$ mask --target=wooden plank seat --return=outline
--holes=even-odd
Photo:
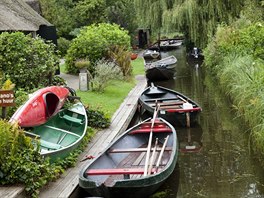
[[[168,127],[161,127],[159,128],[153,127],[152,132],[155,133],[161,133],[172,132],[172,129]],[[141,129],[136,129],[130,132],[129,134],[133,134],[144,133],[150,133],[151,129],[152,128],[139,128]]]
[[[164,101],[173,100],[177,99],[174,97],[172,98],[156,98],[146,99],[142,100],[145,102],[158,101]]]
[[[158,102],[158,104],[160,107],[164,106],[177,105],[181,105],[185,103],[186,102],[180,101],[174,101],[170,102],[168,101],[164,101],[162,102]],[[149,103],[150,106],[156,106],[156,103]]]
[[[86,171],[86,174],[89,175],[121,175],[119,174],[128,175],[133,174],[133,175],[137,174],[141,175],[144,174],[144,168],[116,168],[112,169],[90,169]],[[153,168],[151,171],[151,173],[155,173],[157,169]]]
[[[166,105],[162,106],[161,105],[160,110],[169,109],[182,109],[182,106],[178,105],[171,105],[165,106]]]
[[[65,114],[61,117],[64,119],[70,122],[72,122],[78,124],[82,124],[83,122],[84,121],[78,118],[73,117],[66,114]]]
[[[61,148],[64,147],[60,145],[55,143],[49,142],[45,140],[41,139],[40,142],[41,147],[47,148],[49,150],[56,150]]]
[[[120,148],[120,149],[118,148],[116,149],[112,149],[107,152],[110,153],[122,153],[137,152],[147,152],[147,148]],[[165,151],[172,151],[172,147],[165,147]],[[158,153],[160,151],[161,151],[162,148],[157,148]],[[153,149],[155,148],[151,148],[151,151],[155,150]]]
[[[196,108],[184,109],[166,109],[167,112],[190,112],[197,111],[201,111],[201,108],[197,107]]]

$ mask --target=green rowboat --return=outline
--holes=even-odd
[[[45,157],[50,157],[50,161],[53,162],[59,159],[62,159],[68,156],[70,152],[71,152],[80,144],[86,133],[87,126],[87,122],[88,122],[85,108],[80,101],[69,108],[65,109],[61,109],[56,115],[51,118],[45,123],[41,125],[34,127],[31,132],[25,132],[29,135],[39,138],[40,146],[40,153]]]

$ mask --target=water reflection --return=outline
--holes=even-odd
[[[174,50],[161,54],[164,56],[175,55],[178,60],[175,79],[164,82],[155,82],[155,84],[169,88],[180,92],[197,102],[203,109],[198,120],[198,124],[190,129],[184,128],[176,128],[179,140],[180,149],[178,161],[179,167],[179,174],[171,177],[179,177],[179,187],[177,192],[171,188],[171,192],[168,198],[176,197],[197,198],[201,197],[218,198],[238,198],[242,197],[251,198],[264,197],[263,171],[256,161],[250,158],[248,130],[244,124],[236,115],[228,98],[221,93],[215,81],[204,69],[201,63],[195,62],[187,62],[185,48]],[[173,186],[168,180],[165,186]]]

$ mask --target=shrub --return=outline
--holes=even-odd
[[[127,77],[131,76],[132,72],[131,57],[131,52],[126,49],[125,47],[121,46],[114,46],[110,48],[109,54],[111,58],[120,68],[123,74],[123,76]]]
[[[39,151],[35,149],[31,142],[30,138],[25,136],[23,131],[14,126],[11,126],[7,121],[0,120],[0,184],[15,184],[20,183],[25,184],[25,189],[32,197],[36,197],[38,193],[37,189],[38,189],[44,185],[50,180],[55,178],[57,175],[54,167],[49,165],[49,163],[43,159],[40,155]]]
[[[59,61],[58,57],[55,54],[55,46],[52,44],[46,44],[43,40],[38,37],[34,39],[29,36],[24,34],[20,32],[12,33],[5,33],[0,34],[0,70],[4,72],[3,80],[10,79],[15,85],[16,83],[16,88],[20,88],[31,89],[38,87],[46,82],[45,80],[49,78],[53,75],[56,69],[56,65]]]
[[[88,126],[95,128],[107,128],[110,124],[110,119],[106,117],[104,113],[103,112],[99,110],[95,110],[90,108],[86,108],[87,115],[88,119]]]
[[[70,73],[77,74],[78,70],[75,66],[76,60],[81,59],[85,59],[90,61],[93,67],[95,62],[107,56],[108,51],[110,46],[117,45],[124,46],[129,49],[130,45],[130,38],[127,31],[123,29],[119,26],[115,24],[99,23],[101,24],[95,24],[86,27],[81,30],[79,36],[72,41],[69,49],[66,56],[66,70]]]
[[[92,86],[92,90],[94,91],[103,92],[110,80],[115,79],[121,78],[122,76],[120,69],[114,62],[110,62],[103,59],[96,62],[95,67],[94,75],[90,81]]]
[[[63,58],[65,56],[70,45],[71,41],[70,41],[65,38],[61,37],[57,40],[58,44],[58,49],[60,53],[60,54]]]

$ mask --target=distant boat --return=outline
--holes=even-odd
[[[130,128],[109,145],[107,149],[91,162],[88,162],[86,166],[80,171],[79,180],[79,186],[86,191],[92,196],[97,196],[108,198],[144,198],[148,197],[156,191],[172,173],[176,165],[178,154],[178,144],[176,132],[173,126],[163,119],[159,118],[153,119],[150,118]],[[149,153],[149,161],[146,160],[147,153]],[[149,141],[153,143],[151,147],[149,147]]]
[[[189,51],[188,55],[187,60],[191,62],[203,61],[204,60],[204,56],[201,49],[200,49],[196,47],[193,48],[193,49]]]
[[[176,57],[172,55],[172,56],[167,57],[157,61],[151,62],[147,62],[146,60],[144,64],[145,66],[145,72],[146,76],[149,81],[153,81],[168,80],[173,78],[175,74],[175,70],[177,61]]]
[[[161,57],[160,51],[159,47],[155,46],[151,46],[143,52],[143,58],[146,60],[156,59],[160,59]]]
[[[61,109],[56,115],[51,118],[45,123],[41,125],[30,128],[29,129],[25,128],[26,132],[25,131],[26,135],[30,136],[39,140],[40,146],[40,154],[45,157],[49,157],[51,162],[53,162],[59,159],[62,159],[66,157],[80,144],[86,133],[87,125],[88,121],[85,108],[81,102],[77,102],[70,107]]]
[[[154,86],[153,84],[144,90],[139,98],[139,103],[141,106],[142,110],[147,111],[151,116],[155,109],[156,105],[159,105],[159,116],[165,119],[174,125],[179,124],[183,126],[190,126],[194,124],[197,120],[197,118],[202,109],[198,104],[189,98],[182,94],[176,91],[159,86]]]
[[[183,42],[182,40],[174,39],[168,39],[166,40],[160,40],[160,45],[159,43],[160,50],[170,50],[179,48],[182,44]]]
[[[31,127],[39,125],[44,123],[50,118],[55,115],[56,115],[63,105],[70,92],[67,88],[59,86],[52,86],[40,89],[32,94],[28,100],[14,113],[9,122],[14,123],[18,123],[19,126],[24,127]]]

